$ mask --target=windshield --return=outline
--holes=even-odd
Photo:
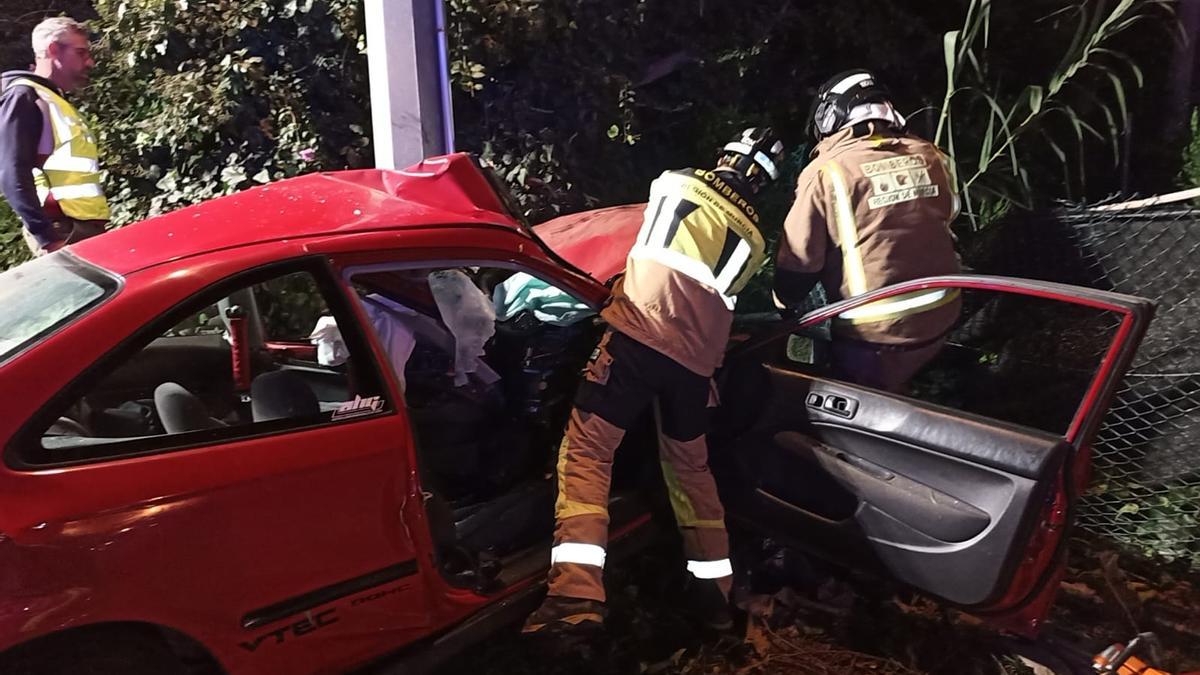
[[[0,274],[0,307],[5,308],[0,314],[0,362],[40,340],[56,329],[76,318],[115,292],[119,285],[117,278],[63,251],[40,257]]]

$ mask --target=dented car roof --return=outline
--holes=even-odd
[[[357,170],[311,174],[265,185],[208,201],[126,226],[71,246],[73,253],[121,275],[162,263],[221,250],[306,237],[447,225],[482,224],[520,229],[485,176],[468,155],[462,153],[427,159],[403,170]]]

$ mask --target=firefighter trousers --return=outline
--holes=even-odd
[[[556,527],[549,579],[549,595],[602,601],[606,600],[602,577],[609,525],[608,504],[613,456],[628,428],[651,406],[655,410],[662,471],[676,520],[682,535],[688,572],[700,580],[712,580],[727,597],[733,577],[723,511],[709,467],[705,434],[710,379],[687,369],[666,356],[610,328],[603,337],[581,385],[558,456],[557,475]]]
[[[912,347],[878,344],[853,340],[835,338],[831,349],[835,376],[857,384],[899,394],[905,393],[909,380],[940,352],[945,343],[944,337],[932,342]]]

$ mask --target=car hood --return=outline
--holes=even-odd
[[[627,256],[633,245],[643,220],[645,204],[633,204],[586,211],[558,217],[534,227],[534,231],[555,253],[602,283],[606,283],[624,270]]]

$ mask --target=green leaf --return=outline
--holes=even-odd
[[[986,172],[988,166],[993,158],[992,153],[993,142],[995,133],[995,115],[989,114],[988,126],[982,138],[978,163],[978,171],[982,172]]]
[[[1079,6],[1080,16],[1071,42],[1058,66],[1056,67],[1048,88],[1051,95],[1058,91],[1078,60],[1082,45],[1086,43],[1089,24],[1089,18],[1086,5],[1081,3]]]
[[[1032,85],[1026,88],[1025,92],[1027,96],[1027,102],[1030,112],[1030,116],[1038,115],[1041,111],[1045,97],[1045,89],[1040,86],[1034,86]]]
[[[240,166],[232,165],[234,166],[226,166],[221,172],[220,176],[223,183],[230,188],[236,188],[247,179],[244,169]]]
[[[620,127],[614,124],[608,128],[606,136],[611,140],[616,140],[621,134]]]
[[[1138,88],[1142,88],[1144,86],[1145,80],[1143,72],[1141,68],[1135,63],[1131,61],[1129,65],[1137,81]]]
[[[935,144],[941,146],[954,143],[952,138],[943,134],[949,134],[948,130],[950,118],[952,114],[951,106],[956,90],[955,84],[956,80],[955,76],[957,55],[956,46],[957,40],[960,33],[956,31],[949,31],[943,37],[943,49],[946,77],[946,90],[934,138]]]
[[[983,28],[984,36],[983,41],[984,49],[987,49],[990,43],[990,0],[986,0],[984,3],[983,16]]]
[[[1042,132],[1042,135],[1047,144],[1047,146],[1053,153],[1057,157],[1060,162],[1065,164],[1067,161],[1067,155],[1064,149],[1046,132]]]
[[[1060,104],[1054,108],[1055,111],[1060,112],[1067,118],[1076,134],[1077,140],[1082,142],[1084,137],[1084,132],[1089,133],[1103,142],[1104,137],[1091,125],[1085,120],[1070,106],[1064,104]]]
[[[1137,514],[1140,510],[1140,506],[1135,503],[1127,503],[1120,508],[1117,512],[1117,515]]]
[[[960,35],[960,31],[949,31],[943,37],[943,50],[947,79],[947,90],[954,90],[956,69],[958,58],[958,40]]]
[[[1095,67],[1106,75],[1112,85],[1113,93],[1117,100],[1117,110],[1118,110],[1122,128],[1126,127],[1128,123],[1128,107],[1124,81],[1113,69],[1103,64],[1096,64]],[[1093,99],[1099,102],[1099,98],[1093,95]]]

